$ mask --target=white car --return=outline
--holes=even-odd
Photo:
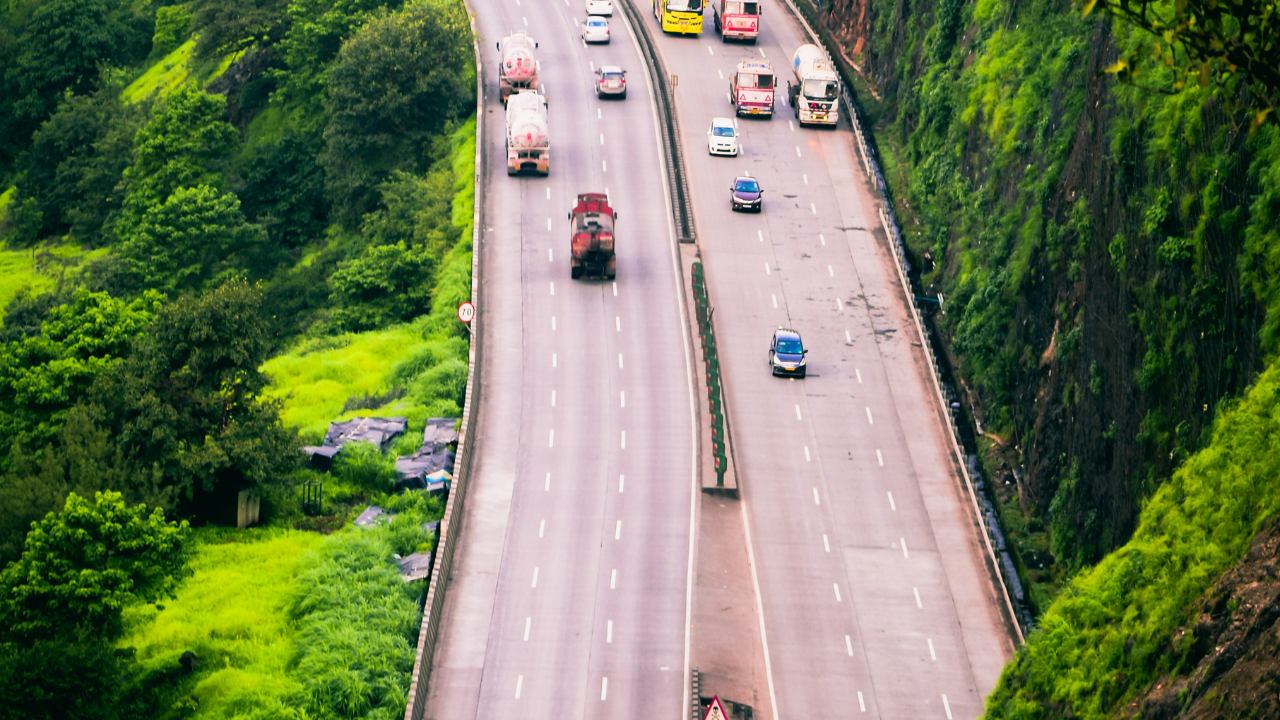
[[[739,152],[738,141],[737,123],[734,119],[722,117],[712,118],[711,124],[707,132],[708,140],[708,153],[714,155],[720,155],[737,156]]]
[[[601,17],[595,16],[590,16],[582,24],[581,36],[583,41],[589,43],[610,43],[610,33],[608,21]]]
[[[589,16],[598,15],[609,16],[613,16],[613,5],[612,0],[586,0],[586,11]]]

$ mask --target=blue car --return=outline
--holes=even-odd
[[[806,374],[807,365],[805,356],[809,350],[804,348],[801,337],[798,331],[791,329],[779,327],[773,334],[769,351],[769,365],[774,376],[784,376],[804,378]]]

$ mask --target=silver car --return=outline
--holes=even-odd
[[[610,33],[608,21],[602,17],[596,16],[590,16],[582,24],[581,36],[583,41],[587,43],[610,43]]]
[[[624,100],[627,94],[626,77],[626,72],[617,65],[604,65],[596,71],[595,91],[598,98],[606,96],[617,97]]]

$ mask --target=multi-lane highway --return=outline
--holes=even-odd
[[[923,356],[890,256],[874,235],[879,223],[846,119],[837,130],[799,128],[784,100],[791,56],[805,34],[780,2],[765,2],[758,44],[723,44],[710,25],[701,37],[660,36],[659,45],[670,73],[678,75],[677,98],[702,255],[713,306],[736,456],[754,544],[777,718],[861,717],[943,719],[976,717],[1013,647],[998,590],[987,574],[973,513],[958,476]],[[705,132],[712,117],[734,115],[728,96],[728,76],[742,58],[770,59],[781,84],[775,118],[739,120],[743,150],[738,158],[708,156]],[[809,347],[807,380],[774,379],[766,363],[770,333],[780,325],[798,329]],[[739,173],[757,177],[765,189],[763,213],[755,216],[731,212],[728,187]]]
[[[473,4],[484,62],[486,153],[481,303],[486,327],[478,432],[468,507],[446,602],[426,718],[648,718],[681,716],[687,701],[687,623],[694,486],[694,439],[688,347],[651,103],[639,57],[619,17],[614,17],[612,45],[585,47],[579,40],[582,0],[476,0]],[[506,177],[503,109],[497,98],[495,41],[513,30],[526,30],[539,44],[540,74],[548,100],[552,153],[550,177]],[[617,282],[570,280],[567,213],[578,192],[607,191],[618,214]],[[593,68],[616,63],[630,71],[627,101],[597,101],[592,89]]]
[[[473,0],[485,66],[485,222],[482,247],[485,360],[471,493],[447,600],[426,718],[684,717],[687,711],[691,558],[697,504],[689,349],[649,88],[620,11],[612,18],[613,44],[587,47],[579,41],[580,0]],[[679,76],[676,96],[702,255],[713,303],[737,465],[753,541],[771,674],[757,715],[778,718],[968,718],[977,716],[1013,646],[999,593],[988,574],[980,543],[891,258],[876,237],[876,214],[846,120],[835,130],[798,128],[780,94],[776,118],[741,120],[743,152],[738,158],[708,157],[704,131],[713,116],[731,116],[727,77],[741,57],[768,58],[784,89],[791,52],[806,40],[782,4],[765,1],[763,31],[756,45],[722,44],[708,21],[702,37],[663,36],[646,15],[669,73]],[[550,101],[551,177],[505,177],[502,115],[493,74],[495,41],[513,30],[527,30],[539,43],[541,74]],[[569,280],[566,212],[577,192],[607,189],[619,214],[618,282]],[[765,363],[769,335],[778,325],[799,329],[811,351],[806,380],[773,379]],[[732,214],[727,188],[738,173],[757,176],[767,192],[761,215]],[[593,69],[608,62],[629,69],[629,100],[599,102],[592,91]]]

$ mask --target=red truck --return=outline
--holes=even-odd
[[[616,276],[616,260],[614,248],[614,225],[617,214],[611,207],[607,195],[603,193],[583,193],[577,195],[577,203],[568,215],[571,228],[571,278],[577,279],[587,276],[613,280]]]
[[[760,2],[753,0],[714,0],[711,4],[713,11],[715,29],[721,34],[722,40],[735,39],[747,40],[753,43],[758,39],[761,8]]]
[[[752,59],[741,60],[730,80],[730,96],[739,117],[746,114],[772,116],[774,110],[775,78],[771,64],[768,60]]]

